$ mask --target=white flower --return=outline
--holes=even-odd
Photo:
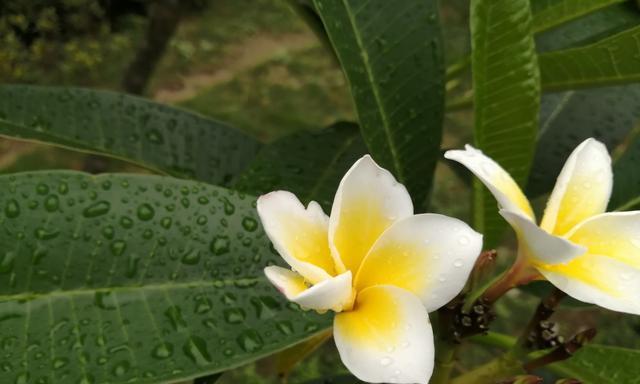
[[[511,225],[517,234],[519,242],[519,252],[547,279],[557,287],[576,299],[616,311],[640,314],[640,211],[605,213],[612,189],[613,179],[610,157],[605,146],[591,137],[579,145],[567,159],[548,202],[540,225],[536,224],[535,217],[527,199],[515,182],[498,164],[471,146],[466,146],[466,150],[449,150],[444,156],[466,166],[481,180],[494,195],[501,209],[500,213]]]
[[[367,155],[354,164],[341,181],[332,208],[331,216],[327,217],[317,203],[312,202],[305,208],[293,194],[283,191],[269,193],[258,198],[258,212],[266,232],[280,254],[293,270],[272,266],[265,268],[266,277],[289,299],[305,308],[322,312],[330,309],[339,312],[334,319],[334,338],[343,363],[360,380],[376,383],[428,383],[434,364],[434,344],[428,313],[444,305],[460,292],[481,250],[482,237],[460,220],[436,214],[414,214],[411,199],[405,187],[397,182],[389,172],[381,168]]]

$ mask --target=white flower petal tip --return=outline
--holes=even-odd
[[[391,285],[405,289],[419,296],[430,313],[448,302],[461,291],[482,249],[482,236],[460,220],[437,214],[421,214],[406,218],[395,223],[379,238],[363,261],[355,280],[355,286],[358,291],[377,285]]]
[[[356,272],[362,260],[378,237],[394,222],[413,214],[413,205],[408,192],[404,186],[398,182],[390,172],[376,164],[370,156],[366,155],[360,159],[350,168],[342,179],[336,193],[331,212],[329,224],[329,244],[339,273],[348,270]]]
[[[512,211],[519,212],[531,220],[535,219],[533,211],[528,200],[518,185],[508,173],[497,163],[486,155],[480,150],[473,147],[467,144],[464,150],[450,150],[444,153],[444,157],[457,162],[469,169],[489,190],[493,195],[497,201],[500,208],[506,209]]]
[[[564,235],[582,221],[598,214],[605,212],[611,194],[613,183],[613,176],[610,156],[605,145],[597,140],[590,138],[581,143],[571,154],[567,159],[557,179],[556,184],[550,196],[540,225],[545,231],[558,235]]]
[[[308,309],[312,309],[320,312],[324,312],[331,310],[338,312],[351,308],[355,297],[355,293],[352,287],[352,275],[350,271],[327,280],[321,282],[291,298],[290,300],[298,304],[302,307]]]
[[[575,258],[585,253],[588,249],[581,245],[575,244],[567,239],[550,234],[546,232],[531,221],[519,213],[506,210],[500,210],[499,212],[514,229],[518,236],[520,251],[527,251],[527,256],[532,258],[534,263],[539,262],[550,264],[557,264],[566,263]]]
[[[264,272],[268,280],[283,294],[290,300],[294,298],[306,290],[307,286],[303,277],[296,273],[288,269],[277,266],[269,266],[264,268]]]
[[[433,370],[434,356],[433,334],[426,310],[418,297],[407,291],[393,286],[374,286],[359,293],[353,310],[336,315],[334,323],[334,338],[343,363],[359,380],[372,383],[428,383]]]
[[[257,201],[257,210],[265,231],[275,248],[288,264],[308,281],[313,284],[330,278],[335,272],[334,262],[328,244],[328,218],[317,203],[311,202],[306,209],[295,195],[286,191],[275,191],[259,197]]]

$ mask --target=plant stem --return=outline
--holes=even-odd
[[[460,346],[459,344],[455,344],[450,341],[438,343],[437,353],[435,363],[434,372],[430,381],[430,384],[445,384],[449,383],[449,379],[453,370],[455,361],[455,357]]]
[[[493,384],[500,381],[500,379],[505,379],[520,374],[524,373],[521,363],[519,361],[509,354],[505,354],[458,377],[451,381],[452,384]]]
[[[536,279],[541,275],[530,265],[523,253],[520,250],[515,262],[508,271],[507,271],[485,291],[482,297],[489,303],[494,303],[508,291],[518,286],[526,284]]]
[[[564,292],[554,287],[551,293],[546,298],[542,299],[536,310],[522,333],[511,350],[511,352],[518,356],[522,357],[526,352],[526,345],[530,337],[536,330],[542,321],[549,319],[560,302],[566,295]]]

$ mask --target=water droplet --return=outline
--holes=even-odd
[[[15,218],[19,216],[20,214],[20,207],[17,201],[13,199],[12,199],[7,202],[7,203],[5,207],[5,213],[8,218]]]
[[[160,344],[153,348],[152,353],[152,357],[162,360],[166,359],[172,356],[173,354],[173,349],[174,349],[172,344],[165,342]]]
[[[129,229],[133,227],[134,223],[134,222],[131,218],[126,216],[122,216],[119,221],[121,226],[126,229]]]
[[[249,232],[253,232],[257,229],[258,225],[257,221],[254,218],[250,217],[244,217],[242,221],[242,225],[245,230]]]
[[[36,190],[38,194],[42,195],[46,195],[49,191],[49,187],[45,184],[40,183],[40,184],[37,185]]]
[[[389,357],[385,356],[380,359],[380,364],[385,367],[390,365],[393,361],[393,359]]]
[[[112,310],[116,309],[115,300],[113,296],[112,297],[112,292],[106,291],[97,291],[94,295],[94,303],[100,308],[106,310]]]
[[[127,244],[122,240],[117,240],[113,242],[112,242],[110,246],[110,250],[113,255],[115,256],[119,256],[123,254],[126,248]]]
[[[125,274],[127,278],[132,278],[136,276],[138,271],[138,265],[141,259],[139,255],[135,253],[131,253],[128,258],[127,265],[127,269]]]
[[[281,333],[285,335],[289,335],[293,333],[294,329],[292,323],[288,321],[280,321],[276,323],[276,327]]]
[[[456,259],[453,264],[455,266],[453,267],[459,268],[463,266],[463,260],[461,259]]]
[[[225,197],[224,197],[220,199],[223,204],[224,208],[224,211],[226,215],[232,215],[235,211],[235,206]]]
[[[200,251],[195,249],[188,249],[183,255],[181,259],[181,263],[188,265],[195,265],[199,263],[200,259]]]
[[[70,361],[66,358],[56,358],[55,360],[54,358],[53,365],[52,363],[54,369],[60,369],[66,366],[69,362]]]
[[[183,350],[186,356],[190,358],[193,362],[199,365],[206,365],[211,362],[211,358],[209,354],[205,340],[197,336],[191,336],[183,346]]]
[[[262,296],[260,297],[254,297],[250,299],[250,301],[255,310],[257,318],[263,320],[275,316],[275,312],[281,308],[281,305],[273,297],[269,296]]]
[[[228,236],[217,236],[212,240],[210,248],[214,255],[219,256],[228,253],[230,250],[230,240]]]
[[[240,308],[229,308],[224,310],[223,315],[225,319],[226,322],[232,324],[242,323],[245,319],[246,318],[246,314],[244,310]]]
[[[171,227],[172,223],[172,219],[168,217],[164,217],[161,221],[160,223],[163,228],[168,229]]]
[[[151,220],[154,216],[155,212],[152,206],[148,204],[144,203],[145,204],[140,205],[137,210],[137,215],[139,219],[143,221],[147,221]]]
[[[468,237],[463,235],[458,238],[458,243],[462,245],[468,245],[470,241]]]
[[[110,240],[114,238],[114,234],[115,234],[114,228],[111,226],[107,226],[103,228],[101,232],[104,237]]]
[[[163,144],[164,142],[164,138],[161,133],[157,130],[155,129],[151,129],[151,130],[147,132],[145,136],[151,143],[158,144]]]
[[[100,216],[105,214],[109,212],[110,208],[110,203],[106,201],[99,201],[84,209],[83,216],[88,218],[92,218]]]
[[[264,343],[260,335],[254,330],[245,330],[241,335],[237,337],[237,341],[241,348],[246,352],[253,352],[257,351],[261,349]]]
[[[130,363],[127,361],[121,361],[115,365],[112,371],[113,373],[116,377],[120,377],[124,375],[129,371],[130,367]]]
[[[176,306],[170,306],[164,313],[168,318],[174,329],[174,330],[179,331],[184,329],[188,326],[183,318],[180,307]]]
[[[12,251],[9,251],[4,253],[2,260],[0,262],[0,273],[5,274],[10,272],[13,270],[16,253]]]
[[[57,195],[49,195],[45,200],[45,205],[44,203],[45,209],[49,212],[53,212],[57,210],[59,206],[59,199]]]
[[[28,375],[30,374],[25,372],[20,374],[16,377],[15,384],[28,384],[30,375]]]
[[[196,299],[196,305],[193,311],[197,314],[203,314],[209,312],[212,308],[212,303],[207,297],[201,296],[197,298]]]
[[[56,238],[59,235],[60,231],[52,230],[47,230],[43,228],[37,228],[35,231],[35,236],[37,239],[44,240],[48,240]]]
[[[89,374],[87,374],[76,383],[78,384],[94,384],[95,382],[95,380],[93,376]]]

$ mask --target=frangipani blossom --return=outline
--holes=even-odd
[[[477,149],[467,145],[465,150],[450,150],[444,156],[466,166],[481,180],[494,195],[501,209],[500,213],[511,225],[517,234],[520,254],[548,280],[569,295],[583,302],[592,303],[611,310],[635,314],[640,314],[640,211],[605,213],[611,193],[613,182],[610,156],[605,146],[597,140],[590,138],[581,143],[567,159],[549,199],[541,222],[538,226],[529,202],[514,180],[500,166]]]
[[[330,217],[326,217],[318,203],[312,202],[305,208],[293,194],[283,191],[273,192],[259,197],[257,209],[266,232],[276,249],[293,270],[275,266],[265,268],[265,275],[287,298],[305,308],[323,312],[329,310],[337,312],[334,322],[334,338],[343,363],[360,380],[375,383],[427,383],[432,373],[434,362],[433,336],[428,313],[447,303],[461,291],[481,250],[482,237],[460,220],[436,214],[413,214],[413,205],[407,190],[386,170],[381,168],[367,155],[354,164],[342,179],[335,197]]]

